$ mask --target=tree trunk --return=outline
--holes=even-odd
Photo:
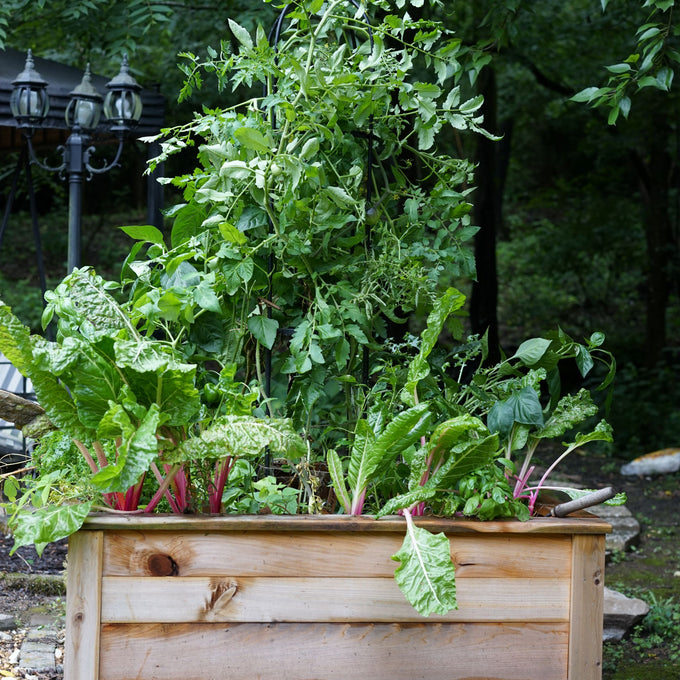
[[[489,363],[500,361],[499,333],[497,311],[498,288],[496,254],[496,237],[501,228],[503,188],[507,161],[503,152],[509,141],[506,137],[501,143],[480,136],[477,146],[477,164],[476,187],[473,214],[475,224],[479,227],[474,244],[477,275],[473,285],[470,303],[470,319],[472,332],[481,335],[488,332]],[[485,129],[497,135],[499,128],[497,117],[497,87],[495,73],[491,67],[485,67],[480,76],[480,90],[484,97],[483,113]]]
[[[652,148],[648,149],[644,159],[639,153],[633,153],[633,162],[639,177],[642,199],[645,210],[644,216],[647,251],[646,297],[645,346],[645,366],[650,367],[661,361],[666,342],[666,314],[671,288],[670,271],[674,248],[673,233],[669,215],[669,186],[672,169],[672,160],[664,147],[653,142]],[[669,137],[659,131],[667,126],[660,124],[656,132],[650,139],[665,140]]]

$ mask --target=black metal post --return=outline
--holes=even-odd
[[[80,267],[81,259],[81,226],[82,204],[82,186],[85,163],[84,155],[86,151],[87,138],[81,132],[79,126],[75,126],[66,142],[65,153],[65,161],[69,182],[68,246],[67,270],[70,274],[74,269]]]

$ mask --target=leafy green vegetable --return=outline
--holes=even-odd
[[[10,554],[14,553],[19,547],[34,544],[39,557],[47,544],[70,536],[80,528],[92,507],[92,501],[74,504],[58,505],[49,505],[34,509],[23,509],[14,515],[8,525],[12,533],[14,541]]]
[[[391,559],[401,562],[395,571],[395,579],[405,597],[421,614],[428,616],[433,613],[443,615],[457,607],[455,580],[455,567],[451,559],[449,539],[442,533],[436,535],[415,525],[410,515],[406,510],[407,531],[402,547]]]

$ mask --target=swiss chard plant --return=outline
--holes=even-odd
[[[29,333],[6,306],[0,306],[0,349],[32,383],[38,400],[57,433],[41,440],[38,460],[72,444],[74,451],[64,457],[83,456],[89,476],[80,466],[77,475],[63,475],[54,465],[36,480],[28,479],[22,489],[15,482],[4,488],[10,502],[8,524],[14,535],[16,548],[29,542],[40,546],[76,531],[90,510],[100,508],[117,511],[150,513],[165,499],[173,512],[200,511],[219,512],[230,469],[237,458],[256,460],[266,449],[293,457],[307,453],[289,420],[256,417],[253,412],[257,392],[234,381],[229,366],[222,370],[217,386],[221,401],[208,408],[213,399],[196,368],[174,342],[143,335],[132,322],[127,307],[118,303],[111,294],[113,286],[86,268],[72,272],[47,298],[45,321],[58,316],[57,338],[54,342]],[[70,502],[49,503],[51,488],[56,499]],[[76,492],[68,492],[77,476]]]
[[[405,410],[375,433],[371,426],[377,419],[370,413],[360,421],[346,467],[334,450],[328,451],[328,465],[338,499],[347,514],[362,514],[369,487],[375,488],[373,511],[380,517],[398,512],[406,517],[407,531],[403,546],[393,558],[401,563],[394,574],[405,596],[422,614],[445,613],[455,607],[455,574],[447,538],[416,526],[413,517],[424,514],[473,517],[485,520],[507,517],[527,519],[536,513],[540,490],[564,493],[571,498],[583,497],[588,491],[548,483],[549,477],[566,456],[591,441],[611,441],[611,429],[605,421],[589,424],[598,411],[588,390],[582,388],[575,394],[561,394],[559,379],[559,363],[566,360],[574,360],[585,378],[599,361],[606,371],[597,389],[607,389],[615,374],[614,358],[601,347],[605,337],[598,333],[581,345],[559,331],[552,336],[524,341],[513,355],[490,367],[483,366],[484,344],[471,340],[438,365],[430,360],[448,316],[463,305],[464,298],[457,290],[449,289],[437,300],[421,335],[418,352],[410,360],[401,381],[376,387],[397,391]],[[586,432],[576,434],[571,442],[566,442],[543,473],[533,480],[532,458],[540,443],[556,439],[582,425],[590,425]],[[386,471],[398,458],[404,463],[402,492],[384,494]],[[460,378],[466,363],[475,363],[467,381]],[[626,498],[620,494],[606,502],[620,505]],[[457,366],[456,378],[451,377],[450,367]]]

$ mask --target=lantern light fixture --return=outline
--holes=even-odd
[[[70,99],[65,112],[65,120],[68,127],[73,129],[78,125],[82,131],[92,131],[98,126],[102,109],[103,97],[94,87],[91,81],[90,65],[88,62],[81,83],[70,92]]]
[[[45,118],[49,109],[49,98],[47,92],[47,83],[35,69],[32,52],[29,48],[24,69],[12,82],[14,88],[10,97],[10,106],[13,117],[17,120],[18,126],[22,128],[33,128],[41,125]]]
[[[134,78],[130,75],[127,54],[124,54],[119,73],[106,86],[109,91],[106,96],[104,103],[104,114],[111,124],[113,130],[127,130],[132,125],[138,123],[142,112],[142,103],[140,93],[141,87]]]
[[[80,82],[69,94],[70,99],[65,111],[65,121],[70,133],[66,143],[57,149],[62,155],[62,163],[56,166],[49,165],[38,160],[33,149],[32,138],[35,129],[43,126],[49,109],[48,84],[35,69],[32,52],[28,50],[24,69],[13,82],[14,88],[10,98],[11,111],[26,140],[31,161],[46,170],[69,178],[68,273],[80,265],[82,190],[83,179],[90,179],[95,174],[102,174],[117,166],[122,152],[125,135],[139,122],[142,113],[141,88],[130,74],[127,55],[123,57],[119,73],[106,86],[109,91],[105,99],[93,86],[89,63]],[[99,126],[102,108],[108,123],[107,129],[118,137],[118,148],[112,162],[99,167],[90,165],[90,158],[95,150],[90,144],[90,136]]]

